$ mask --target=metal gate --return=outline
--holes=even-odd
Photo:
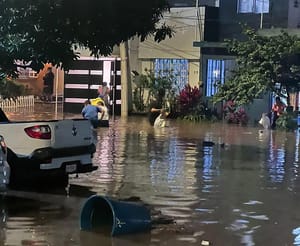
[[[88,99],[96,98],[98,88],[103,82],[107,82],[107,85],[111,88],[109,109],[111,114],[117,115],[121,115],[121,67],[120,58],[101,58],[97,59],[89,57],[83,57],[73,62],[68,72],[65,73],[64,82],[64,112],[69,113],[81,113],[84,101]]]

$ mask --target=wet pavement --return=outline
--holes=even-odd
[[[97,151],[94,158],[94,164],[100,166],[94,173],[70,176],[70,189],[24,190],[8,190],[0,192],[0,245],[66,245],[114,245],[206,245],[268,245],[298,245],[293,230],[300,226],[299,140],[299,132],[263,131],[258,127],[244,127],[219,123],[204,123],[196,124],[172,120],[169,127],[164,129],[154,129],[149,124],[146,117],[138,116],[131,116],[127,119],[116,118],[110,122],[110,128],[99,128],[94,132],[97,139]],[[120,199],[131,197],[138,197],[143,201],[174,220],[175,224],[157,225],[149,232],[112,238],[98,233],[80,231],[79,224],[80,211],[87,198],[95,194]],[[25,109],[14,112],[7,112],[10,119],[17,120],[73,118],[81,115],[63,115],[60,108],[54,115],[53,105],[39,105],[34,109]],[[212,141],[216,145],[208,146],[204,141]]]

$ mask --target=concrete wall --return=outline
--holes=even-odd
[[[288,27],[291,28],[299,28],[300,26],[300,1],[298,1],[298,5],[295,5],[295,0],[289,0],[289,8],[288,23]]]
[[[195,59],[199,58],[199,49],[193,47],[193,40],[199,40],[199,22],[197,18],[197,13],[196,8],[172,8],[170,13],[164,14],[164,21],[166,21],[166,24],[171,26],[175,29],[175,34],[173,38],[164,40],[159,43],[155,42],[153,38],[149,38],[143,42],[140,43],[139,48],[139,59],[164,58],[174,58]]]
[[[143,42],[130,41],[130,54],[131,68],[135,68],[140,74],[146,69],[152,69],[154,58],[180,59],[189,59],[189,75],[188,82],[192,85],[197,85],[199,82],[199,67],[200,53],[199,48],[193,46],[193,41],[198,40],[203,36],[203,29],[205,9],[204,7],[199,7],[199,13],[197,13],[197,8],[192,7],[190,8],[171,8],[171,12],[164,15],[164,20],[166,24],[172,26],[175,31],[174,37],[165,40],[158,43],[154,41],[153,37],[149,38]],[[201,16],[197,17],[200,13]]]

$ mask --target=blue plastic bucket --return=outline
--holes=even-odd
[[[132,202],[128,202],[115,200],[105,197],[94,195],[89,198],[84,204],[81,211],[80,220],[80,229],[82,230],[89,231],[93,230],[94,231],[109,232],[112,236],[131,233],[141,232],[147,230],[151,229],[151,217],[149,209],[139,204]]]

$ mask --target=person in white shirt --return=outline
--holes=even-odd
[[[162,128],[167,126],[167,122],[166,119],[168,115],[168,112],[164,111],[166,110],[164,109],[151,108],[151,113],[155,113],[159,112],[160,113],[156,118],[154,122],[154,127],[157,128]]]
[[[271,128],[271,124],[270,119],[266,113],[262,113],[262,116],[260,120],[259,119],[259,124],[260,124],[262,125],[264,129],[269,129]]]
[[[99,86],[98,91],[98,97],[104,100],[105,105],[109,105],[109,100],[110,90],[106,82],[103,82],[103,84]]]

